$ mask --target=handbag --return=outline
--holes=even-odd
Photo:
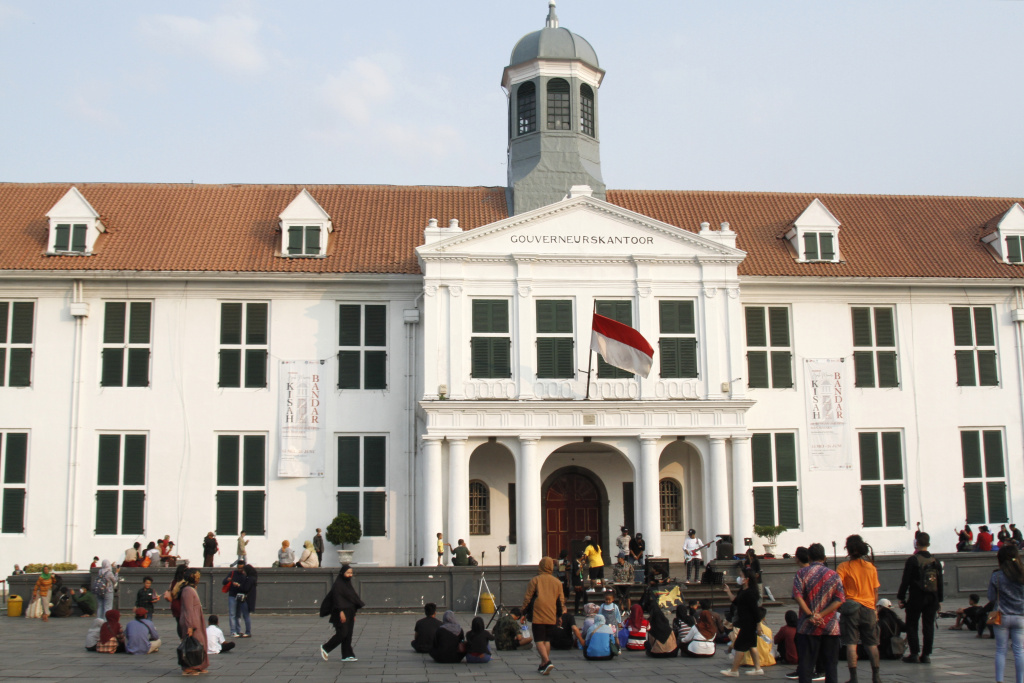
[[[999,609],[999,592],[998,588],[1001,582],[1000,583],[997,577],[997,595],[995,607],[987,616],[986,621],[986,625],[992,626],[1001,625],[1001,613]]]
[[[235,597],[238,602],[243,602],[246,600],[247,594],[243,593],[237,593]]]
[[[903,656],[908,646],[907,639],[897,636],[892,636],[890,639],[891,650],[894,658],[899,658]]]
[[[178,664],[183,668],[193,668],[202,664],[205,656],[205,647],[198,639],[193,636],[187,636],[182,640],[177,649]]]

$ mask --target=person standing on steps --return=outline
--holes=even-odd
[[[322,567],[322,559],[324,551],[324,541],[321,528],[316,528],[316,534],[313,539],[313,548],[317,555],[318,561],[317,566]]]
[[[319,648],[322,660],[327,661],[330,652],[341,645],[343,662],[357,662],[352,646],[352,641],[356,611],[364,606],[351,581],[354,573],[350,565],[346,564],[341,567],[339,574],[332,587],[330,594],[330,605],[321,605],[321,616],[325,616],[325,611],[329,611],[331,623],[335,630],[335,635]]]
[[[246,538],[246,532],[241,529],[237,542],[237,547],[236,551],[238,559],[229,566],[244,566],[247,562],[247,546],[250,540]]]
[[[538,672],[547,676],[555,667],[550,660],[550,642],[549,631],[553,630],[565,609],[563,599],[562,583],[552,575],[554,567],[554,559],[545,556],[539,563],[538,574],[529,581],[521,608],[525,612],[533,602],[533,636],[537,651],[541,659]]]
[[[906,560],[897,598],[899,606],[906,610],[907,637],[910,653],[901,660],[908,663],[929,663],[933,644],[935,620],[943,599],[943,579],[941,563],[929,553],[930,535],[921,531],[917,538],[918,551]],[[918,641],[918,624],[920,620],[924,643]]]
[[[213,567],[214,556],[219,552],[219,546],[216,538],[214,532],[210,531],[203,540],[203,548],[204,562],[203,566],[211,568]]]

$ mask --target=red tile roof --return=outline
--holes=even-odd
[[[455,217],[467,231],[508,217],[504,187],[363,186],[339,185],[227,185],[84,183],[75,185],[99,213],[107,232],[98,238],[93,257],[45,256],[48,224],[45,214],[67,191],[72,184],[0,184],[0,270],[194,271],[419,274],[414,248],[421,243],[428,218],[437,218],[442,227]],[[998,262],[979,237],[1020,198],[999,198],[769,193],[608,190],[608,202],[696,233],[702,220],[716,226],[726,220],[737,233],[737,245],[749,253],[739,273],[751,276],[1021,278],[1024,269]],[[304,186],[331,216],[335,227],[325,259],[290,259],[277,256],[281,240],[277,217]],[[816,196],[841,223],[839,242],[842,264],[796,263],[782,236]]]

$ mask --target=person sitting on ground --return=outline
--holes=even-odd
[[[599,608],[599,614],[605,617],[605,622],[617,629],[621,627],[622,619],[621,611],[615,601],[615,596],[614,592],[609,590],[604,593],[604,603]]]
[[[315,568],[319,567],[319,563],[318,558],[311,540],[306,540],[303,545],[303,551],[296,566],[299,568]]]
[[[52,598],[52,605],[49,610],[50,617],[59,618],[70,617],[72,608],[72,601],[69,589],[62,586],[59,590],[55,591]]]
[[[576,624],[575,617],[567,611],[562,614],[557,626],[548,629],[551,648],[557,650],[569,650],[578,648],[582,649],[584,640],[581,630]]]
[[[427,603],[424,607],[424,617],[416,622],[414,629],[414,639],[411,643],[412,647],[416,652],[424,654],[429,653],[433,643],[434,636],[437,630],[441,626],[442,622],[436,618],[436,603]],[[518,626],[516,629],[518,633]]]
[[[760,608],[761,619],[757,626],[758,629],[756,646],[761,668],[776,665],[776,659],[772,653],[773,637],[773,633],[766,623],[767,611],[765,608]],[[741,666],[755,666],[749,651],[744,657]]]
[[[475,664],[486,663],[490,661],[491,657],[489,642],[494,640],[493,634],[486,630],[483,618],[478,616],[473,619],[470,632],[466,635],[466,662],[470,664]]]
[[[147,610],[142,607],[136,607],[134,613],[135,619],[125,626],[125,651],[129,654],[150,654],[160,651],[161,641],[153,623],[147,616]]]
[[[96,652],[99,641],[101,628],[107,622],[102,618],[95,618],[87,632],[85,640],[85,649],[92,652]]]
[[[605,617],[599,614],[594,617],[594,627],[589,633],[586,638],[584,650],[584,655],[587,660],[595,660],[600,661],[611,660],[614,656],[618,655],[620,650],[617,635],[614,628],[605,622]]]
[[[975,551],[992,551],[993,540],[993,536],[987,525],[981,525],[979,528],[979,532],[977,535],[977,541],[975,545]]]
[[[520,608],[515,606],[500,618],[494,630],[494,634],[496,649],[506,651],[525,649],[530,649],[533,642],[532,637],[525,635],[523,631],[526,621]]]
[[[79,589],[79,592],[71,594],[71,600],[81,613],[81,617],[95,617],[98,606],[98,601],[95,594],[91,591],[88,582]]]
[[[218,654],[230,652],[235,647],[236,643],[232,641],[227,641],[222,631],[219,627],[219,617],[215,614],[208,615],[208,625],[206,630],[207,636],[207,654]]]
[[[686,638],[691,628],[695,626],[694,612],[691,607],[695,603],[699,604],[698,601],[692,601],[690,607],[682,603],[677,605],[674,618],[672,624],[673,629],[676,634],[677,642],[681,644],[682,640]]]
[[[121,613],[117,610],[108,610],[105,615],[106,619],[100,630],[97,648],[97,652],[108,653],[125,652],[125,635],[119,621]]]
[[[683,655],[693,657],[712,657],[716,651],[714,639],[717,633],[712,610],[701,610],[697,615],[696,619],[688,614],[685,618],[695,622],[682,640],[676,640]]]
[[[626,645],[626,649],[641,651],[645,649],[648,638],[648,633],[650,626],[648,620],[644,618],[643,609],[639,604],[633,604],[630,609],[629,616],[626,620],[624,627],[628,629],[628,639]],[[651,615],[660,610],[660,608],[656,608],[652,610]]]
[[[897,651],[893,649],[892,639],[898,637],[900,633],[906,633],[907,627],[905,623],[892,608],[892,604],[889,599],[883,598],[878,600],[877,607],[879,634],[879,653],[880,659],[894,660],[903,658],[903,649]]]
[[[433,643],[429,654],[436,663],[460,663],[465,656],[464,648],[460,647],[465,641],[465,634],[457,622],[453,611],[449,610],[444,613],[441,627],[436,631]]]
[[[475,564],[475,561],[472,557],[471,553],[464,540],[460,538],[456,547],[452,549],[452,562],[453,566],[471,566]]]
[[[663,592],[657,578],[653,578],[648,581],[639,603],[644,611],[648,613],[659,604],[659,599]]]
[[[594,620],[598,613],[599,609],[597,605],[593,603],[586,603],[583,608],[584,618],[583,625],[581,630],[584,638],[588,636],[590,631],[594,628]]]
[[[295,566],[295,558],[294,551],[290,549],[290,541],[284,540],[281,548],[278,552],[278,566],[284,568],[291,568]]]
[[[646,654],[651,657],[664,658],[677,656],[678,652],[677,640],[670,624],[662,609],[658,607],[650,613],[650,626],[648,636],[645,643]],[[629,642],[632,646],[632,632]]]
[[[616,565],[613,568],[613,582],[617,584],[630,584],[634,583],[635,571],[633,565],[626,563],[627,554],[624,552],[619,552]]]
[[[712,639],[716,644],[730,644],[729,634],[730,628],[726,626],[726,622],[723,616],[718,612],[711,609],[709,601],[705,600],[700,600],[700,608],[702,613],[706,613],[714,625],[715,633]],[[699,625],[700,618],[699,615],[696,619]]]
[[[984,618],[984,608],[979,605],[980,597],[976,594],[971,593],[968,598],[969,604],[967,607],[961,607],[956,610],[956,620],[954,625],[949,627],[949,630],[960,630],[964,625],[969,630],[976,632],[979,618]]]
[[[779,654],[786,663],[792,665],[798,664],[798,650],[796,644],[796,639],[798,619],[797,611],[789,610],[785,614],[785,620],[786,624],[780,628],[774,639]]]

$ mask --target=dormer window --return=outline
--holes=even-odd
[[[997,253],[1004,263],[1015,264],[1024,264],[1024,209],[1019,203],[1015,203],[998,221],[996,230],[982,238],[983,242],[988,243]]]
[[[1022,255],[1022,248],[1021,243],[1022,237],[1018,235],[1008,236],[1005,238],[1006,246],[1006,260],[1010,263],[1019,264],[1023,262]]]
[[[106,230],[99,219],[99,214],[76,188],[72,187],[47,214],[50,222],[47,253],[53,255],[87,255],[92,253],[98,235]]]
[[[308,191],[304,189],[279,216],[282,235],[281,255],[290,258],[311,258],[327,256],[327,236],[334,229],[330,217]]]
[[[791,228],[785,235],[796,253],[798,262],[839,262],[838,236],[840,224],[819,199],[815,199],[794,222]]]
[[[570,86],[568,82],[560,78],[555,78],[548,81],[547,86],[547,124],[549,130],[571,130]]]

